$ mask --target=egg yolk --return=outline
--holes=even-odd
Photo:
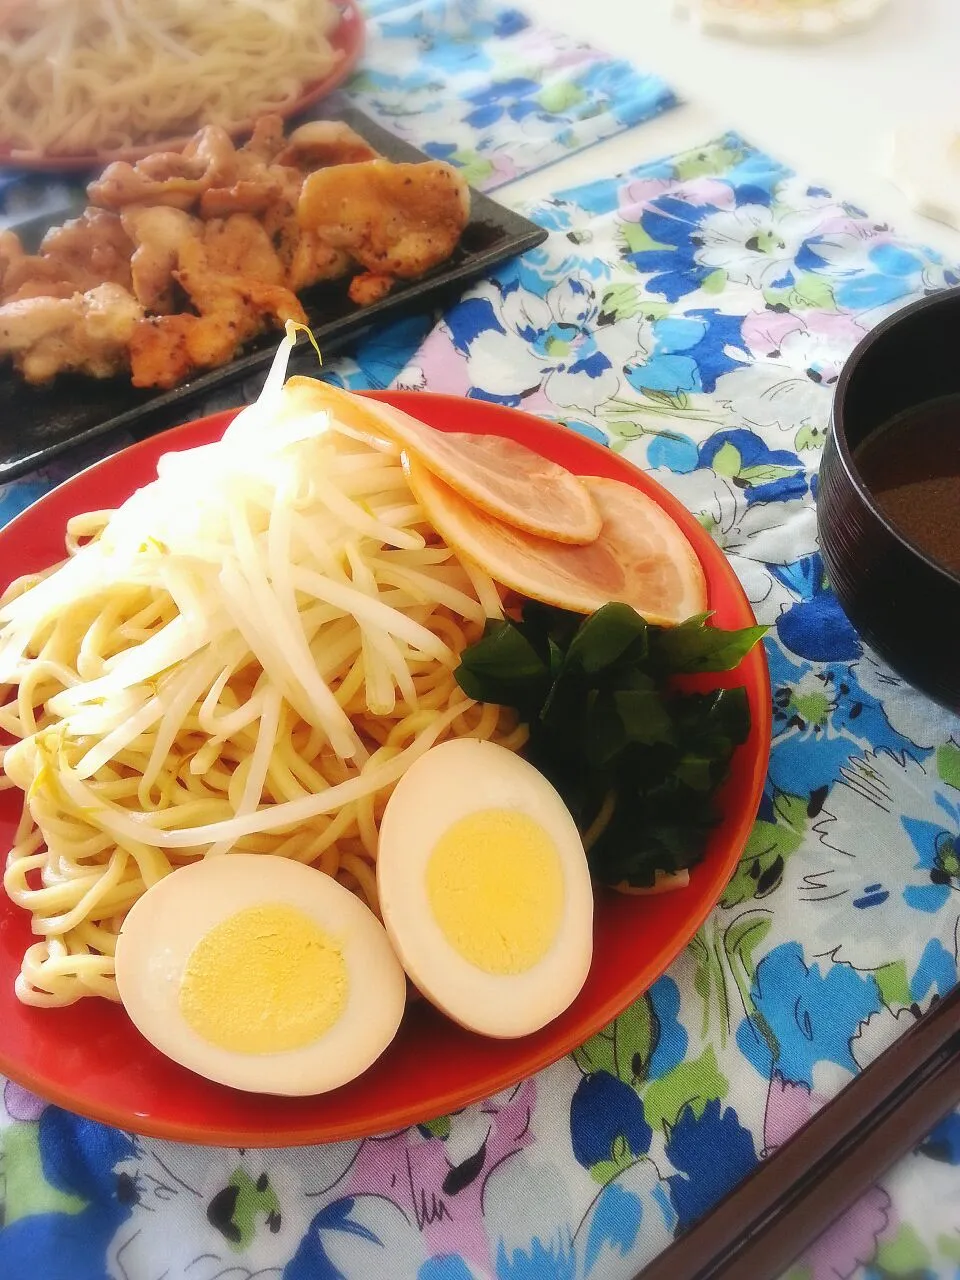
[[[221,921],[200,939],[187,959],[179,991],[179,1006],[186,1023],[208,1042],[226,1050],[253,1055],[294,1050],[315,1042],[338,1020],[345,1006],[348,988],[347,966],[339,945],[302,912],[286,905],[272,904],[244,909]]]
[[[563,906],[563,878],[558,850],[545,830],[525,813],[490,808],[470,814],[450,826],[430,853],[425,877],[431,911],[450,945],[469,962],[491,974],[519,974],[535,965],[549,950],[560,928]]]

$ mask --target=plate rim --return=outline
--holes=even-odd
[[[528,1052],[521,1068],[500,1066],[469,1089],[453,1084],[430,1093],[429,1101],[414,1104],[389,1103],[374,1125],[331,1121],[305,1128],[293,1122],[289,1129],[258,1127],[257,1103],[268,1095],[229,1090],[246,1098],[250,1117],[245,1126],[206,1131],[200,1123],[114,1109],[109,1102],[89,1101],[83,1094],[82,1082],[74,1091],[46,1081],[8,1057],[0,1025],[0,1073],[52,1103],[99,1122],[144,1136],[205,1146],[296,1147],[363,1138],[408,1127],[473,1103],[526,1080],[569,1054],[631,1005],[665,973],[715,908],[738,863],[758,811],[767,774],[772,733],[771,683],[764,644],[757,644],[738,669],[744,675],[743,684],[753,690],[761,711],[759,724],[755,715],[750,740],[756,735],[756,747],[748,762],[748,802],[734,818],[734,834],[713,872],[717,884],[659,950],[654,974],[620,984],[619,992],[590,1007],[591,1031],[548,1040],[537,1050]],[[16,542],[21,525],[56,497],[59,502],[76,488],[82,492],[102,465],[145,452],[158,456],[172,448],[194,448],[202,434],[225,428],[238,410],[228,409],[179,425],[139,441],[91,464],[50,491],[0,529],[0,554],[9,541]],[[643,480],[637,487],[653,496],[691,538],[699,559],[701,547],[713,561],[713,575],[719,574],[745,616],[753,617],[753,609],[725,554],[678,499],[632,461],[576,432],[577,446],[607,462],[612,456]],[[409,407],[416,397],[429,396],[431,400],[461,405],[464,397],[432,392],[373,390],[357,394]],[[488,408],[537,422],[553,431],[571,430],[561,423],[493,403]],[[0,891],[0,915],[21,911]],[[294,1109],[310,1097],[282,1099]],[[39,1010],[44,1017],[56,1016],[57,1010]],[[594,886],[595,893],[612,893],[601,886]]]
[[[354,71],[366,47],[366,23],[357,0],[335,0],[342,17],[329,37],[333,49],[343,55],[325,77],[305,84],[295,100],[287,106],[261,115],[278,114],[287,120],[331,94],[343,84]],[[59,156],[29,153],[16,154],[9,144],[0,138],[0,171],[9,170],[33,173],[83,173],[119,161],[134,162],[158,151],[181,150],[196,134],[161,139],[128,147]],[[255,122],[255,117],[226,129],[229,136],[235,140],[251,132]]]

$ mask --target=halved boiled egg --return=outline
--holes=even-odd
[[[461,1025],[489,1036],[505,1038],[527,1035],[554,1019],[573,1001],[587,977],[592,957],[593,894],[583,846],[575,824],[558,793],[533,766],[509,750],[485,741],[455,738],[431,749],[407,770],[390,797],[380,827],[377,868],[380,903],[386,930],[410,978],[427,998]]]
[[[166,1056],[205,1077],[239,1089],[275,1094],[306,1095],[332,1090],[364,1072],[393,1040],[403,1015],[406,990],[405,976],[380,921],[355,895],[321,871],[272,855],[229,854],[180,867],[155,885],[132,907],[121,928],[116,948],[116,978],[123,1007],[142,1034]]]

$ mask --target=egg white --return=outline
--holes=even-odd
[[[589,973],[593,944],[593,893],[587,864],[577,827],[558,793],[532,765],[503,747],[474,739],[454,739],[435,747],[414,763],[399,782],[386,807],[380,826],[377,871],[380,905],[387,933],[408,975],[422,993],[459,1024],[490,1037],[509,1038],[530,1034],[555,1018],[575,999]],[[453,824],[472,813],[489,809],[513,810],[528,816],[550,836],[558,853],[563,880],[563,910],[557,934],[548,951],[532,967],[518,974],[492,974],[472,964],[449,943],[434,915],[427,891],[427,865],[438,840]]]
[[[359,898],[327,875],[303,864],[271,855],[230,854],[181,867],[154,885],[130,910],[121,928],[116,949],[116,978],[124,1009],[145,1038],[165,1055],[202,1076],[237,1089],[283,1095],[311,1095],[334,1089],[367,1070],[394,1038],[403,1015],[406,993],[405,975],[379,921]],[[201,939],[220,922],[249,907],[284,904],[303,913],[340,945],[348,977],[345,1005],[338,1020],[311,1045],[276,1053],[243,1055],[208,1042],[184,1020],[179,1003],[180,986],[189,956]]]

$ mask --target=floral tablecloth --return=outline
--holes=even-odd
[[[527,210],[553,231],[548,242],[469,293],[421,343],[424,323],[407,322],[338,365],[344,383],[381,383],[399,368],[400,384],[525,406],[621,450],[685,500],[726,551],[769,634],[766,643],[773,685],[774,742],[761,812],[736,874],[703,931],[651,991],[571,1057],[484,1103],[401,1132],[357,1142],[292,1151],[210,1150],[139,1138],[75,1117],[7,1083],[2,1128],[6,1215],[0,1238],[0,1278],[27,1280],[625,1280],[714,1203],[957,981],[960,919],[960,722],[907,688],[861,645],[826,583],[815,530],[816,472],[834,383],[844,358],[869,325],[916,296],[960,282],[951,265],[728,134],[702,148],[557,196]],[[960,1114],[949,1117],[791,1271],[789,1280],[919,1280],[960,1275]]]
[[[487,0],[366,0],[368,38],[361,72],[347,84],[347,97],[386,127],[436,158],[448,160],[464,168],[472,185],[489,190],[644,121],[677,104],[675,96],[663,80],[559,32],[542,28],[518,8]]]

